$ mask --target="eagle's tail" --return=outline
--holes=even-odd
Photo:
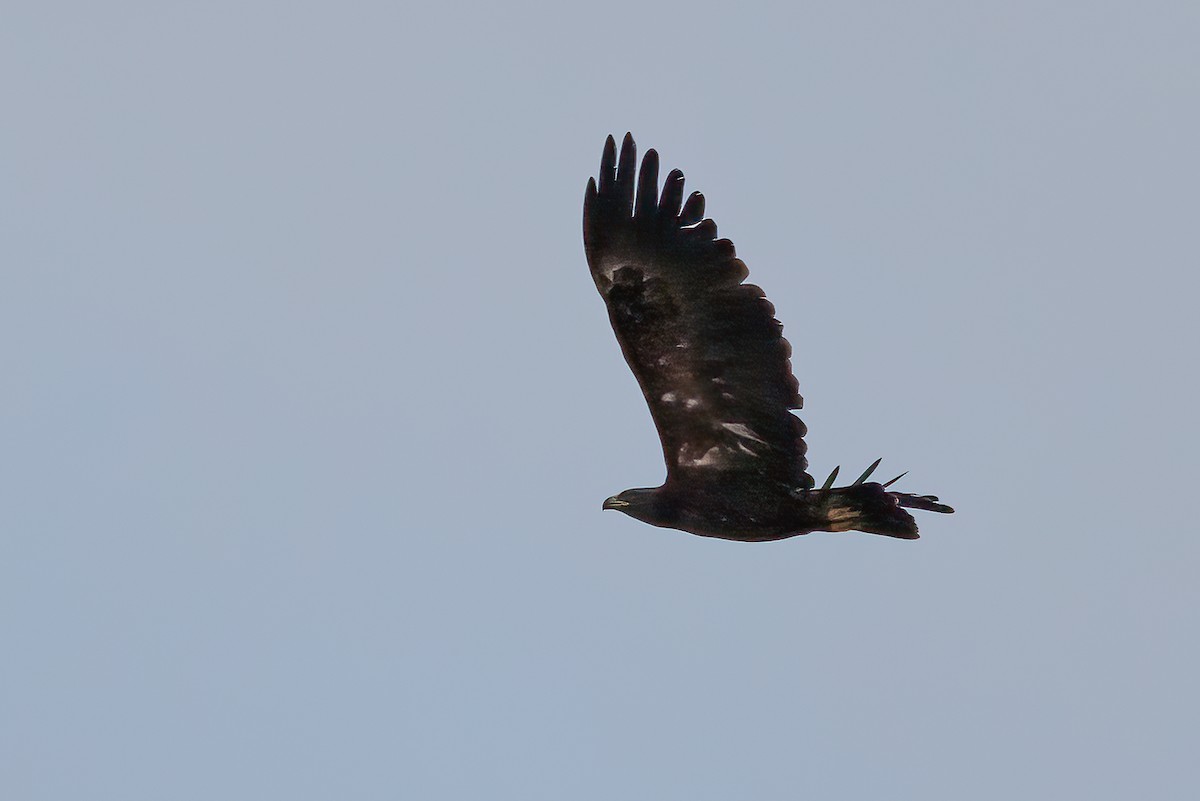
[[[835,531],[856,530],[904,539],[916,539],[919,535],[915,520],[904,508],[911,508],[950,514],[954,511],[950,506],[940,503],[936,496],[894,492],[886,489],[902,475],[883,484],[864,481],[878,465],[878,460],[856,481],[848,487],[830,488],[837,473],[836,467],[820,491],[825,495],[824,511],[827,522],[826,530]]]

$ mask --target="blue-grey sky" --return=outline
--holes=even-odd
[[[1200,6],[1190,2],[700,4],[104,3],[8,3],[0,30],[0,379],[0,797],[33,801],[92,799],[832,799],[1195,798],[1199,668],[1196,504]],[[958,514],[921,516],[917,543],[848,532],[755,545],[706,540],[599,511],[605,496],[663,478],[657,437],[586,270],[580,235],[581,196],[608,134],[628,131],[684,173],[774,303],[794,347],[814,474],[884,458],[881,476],[911,470],[900,488],[940,494]]]

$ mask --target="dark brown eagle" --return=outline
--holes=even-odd
[[[954,511],[934,497],[887,490],[900,476],[884,484],[867,481],[878,460],[849,486],[832,487],[837,468],[819,490],[807,470],[804,423],[790,411],[803,405],[790,364],[791,348],[761,288],[743,282],[749,272],[728,239],[718,239],[715,222],[704,217],[704,197],[697,191],[684,199],[684,176],[679,170],[670,171],[659,195],[657,152],[648,150],[637,173],[635,141],[627,133],[618,156],[611,135],[604,146],[598,181],[589,178],[584,201],[583,232],[587,261],[623,353],[639,383],[660,436],[668,473],[662,487],[626,490],[604,501],[603,509],[615,509],[650,524],[706,536],[745,541],[775,540],[816,531],[858,530],[905,539],[918,538],[917,524],[904,507],[947,513]]]

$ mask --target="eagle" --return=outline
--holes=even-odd
[[[803,404],[790,363],[791,347],[762,289],[745,281],[749,272],[729,239],[718,239],[716,223],[705,217],[704,195],[694,191],[685,200],[683,172],[672,169],[659,192],[659,160],[655,149],[648,150],[637,170],[635,140],[627,133],[618,154],[611,134],[603,148],[598,179],[588,178],[583,207],[583,238],[587,262],[623,354],[639,384],[660,437],[668,476],[661,487],[628,489],[603,501],[603,510],[617,510],[646,523],[709,537],[755,542],[777,540],[812,532],[857,530],[902,539],[917,539],[918,527],[906,508],[948,513],[954,511],[935,497],[888,490],[903,474],[883,484],[868,481],[879,459],[849,486],[834,487],[837,467],[819,489],[807,471],[805,425],[792,411]]]

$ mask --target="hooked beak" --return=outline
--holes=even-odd
[[[602,506],[602,510],[619,510],[629,506],[629,502],[620,499],[614,496],[605,500]]]

